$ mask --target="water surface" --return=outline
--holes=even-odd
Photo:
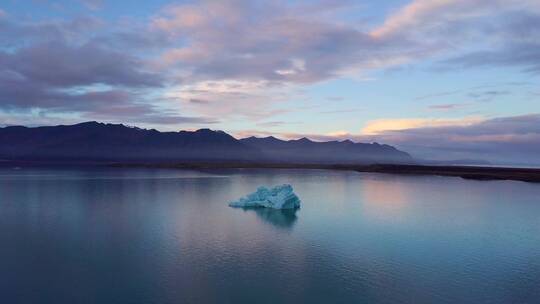
[[[540,185],[509,181],[473,181],[450,177],[408,176],[317,170],[226,170],[202,172],[194,171],[140,169],[0,169],[0,303],[540,303]],[[302,208],[296,212],[232,209],[226,203],[255,190],[260,185],[270,186],[283,183],[291,183],[302,200]]]

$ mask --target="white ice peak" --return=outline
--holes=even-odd
[[[284,184],[269,189],[265,187],[259,187],[256,192],[250,194],[236,201],[229,203],[229,206],[246,208],[253,207],[261,207],[277,209],[295,209],[300,207],[300,200],[293,190],[292,185]]]

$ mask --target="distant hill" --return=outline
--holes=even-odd
[[[383,145],[376,143],[369,144],[365,143],[355,143],[349,140],[341,141],[315,142],[306,138],[284,141],[271,136],[263,138],[251,137],[239,140],[249,146],[260,150],[264,157],[269,160],[275,162],[306,163],[403,163],[412,161],[411,156],[407,153],[388,145]]]
[[[202,129],[196,131],[162,132],[125,126],[120,124],[107,124],[95,122],[86,122],[79,124],[29,128],[21,126],[15,126],[0,128],[0,159],[22,161],[26,160],[39,161],[66,161],[163,162],[230,161],[263,162],[337,163],[410,162],[411,156],[388,145],[355,143],[348,141],[314,142],[305,138],[298,140],[283,141],[272,137],[262,138],[251,137],[239,140],[224,132]]]

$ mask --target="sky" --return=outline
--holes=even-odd
[[[540,163],[540,0],[388,0],[253,1],[233,0],[210,1],[44,0],[5,0],[0,3],[0,125],[45,125],[68,124],[91,120],[124,124],[167,131],[207,128],[223,130],[237,137],[272,135],[284,139],[308,137],[314,140],[352,140],[362,142],[379,142],[393,145],[423,159],[480,159],[500,163]]]

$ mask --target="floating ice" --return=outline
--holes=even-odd
[[[270,189],[263,187],[259,187],[256,192],[250,194],[236,201],[229,203],[229,206],[234,207],[249,208],[258,207],[262,207],[276,209],[295,209],[300,207],[300,200],[293,190],[292,185],[284,184]]]

